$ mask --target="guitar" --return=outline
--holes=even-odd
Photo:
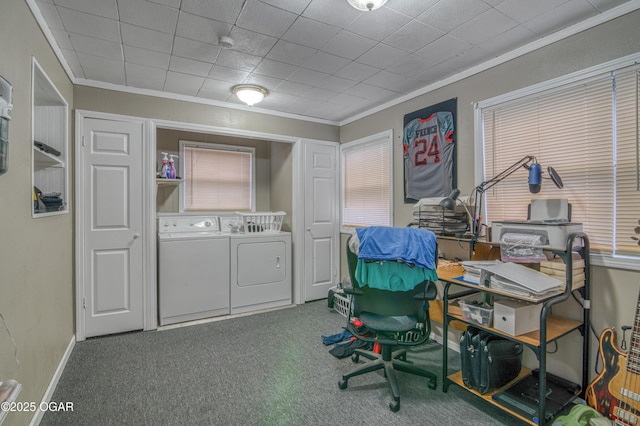
[[[625,354],[616,344],[617,333],[612,328],[603,330],[599,339],[599,351],[603,364],[603,370],[586,389],[586,402],[606,417],[612,418],[614,425],[640,426],[640,297],[637,305],[631,339],[629,354]]]

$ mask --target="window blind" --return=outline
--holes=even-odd
[[[640,201],[638,190],[638,131],[638,73],[636,68],[619,76],[609,73],[568,85],[482,109],[482,118],[484,145],[484,171],[486,180],[496,175],[526,155],[534,155],[543,168],[543,185],[538,195],[528,192],[527,171],[523,168],[485,193],[486,222],[514,219],[525,220],[530,199],[567,198],[572,206],[572,222],[582,223],[595,251],[640,253],[630,233],[637,224]],[[547,177],[546,169],[551,165],[562,178],[564,189],[557,189]]]
[[[252,170],[252,151],[238,151],[185,145],[183,151],[185,171],[185,184],[184,207],[185,211],[211,210],[230,211],[246,211],[251,210]]]
[[[391,156],[391,139],[390,132],[385,132],[384,135],[378,135],[372,139],[345,144],[341,148],[342,170],[342,225],[346,227],[383,226],[390,226],[392,221],[390,160]]]

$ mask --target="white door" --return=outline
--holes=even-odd
[[[337,161],[338,145],[333,143],[315,143],[304,141],[304,172],[305,176],[304,213],[305,232],[304,245],[304,288],[305,301],[314,300],[327,297],[329,288],[335,285],[339,277],[339,249],[339,228],[338,209],[339,195],[337,173]]]
[[[80,145],[77,152],[78,194],[81,199],[78,203],[78,239],[80,243],[77,255],[81,270],[78,277],[77,291],[82,292],[78,311],[84,332],[79,334],[79,338],[143,329],[143,187],[143,145],[144,123],[88,118],[83,119]]]

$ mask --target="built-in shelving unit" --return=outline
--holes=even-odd
[[[34,58],[33,62],[32,83],[32,172],[33,192],[30,197],[32,201],[32,211],[33,217],[41,217],[68,213],[69,209],[68,202],[68,104]]]

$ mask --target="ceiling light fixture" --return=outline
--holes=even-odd
[[[218,44],[221,48],[230,49],[233,47],[234,43],[233,39],[229,37],[223,36],[224,37],[220,37],[218,41]]]
[[[247,84],[235,85],[231,90],[240,100],[250,106],[251,106],[263,100],[265,96],[267,96],[269,92],[266,88],[260,86]]]
[[[362,11],[370,11],[375,10],[381,7],[385,4],[387,0],[347,0],[350,5],[356,9]]]

